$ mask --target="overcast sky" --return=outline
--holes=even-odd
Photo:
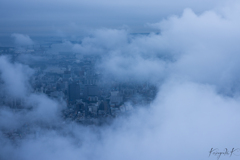
[[[197,13],[200,13],[205,11],[222,5],[225,0],[184,0],[180,1],[172,0],[130,0],[113,1],[109,0],[55,0],[34,0],[36,1],[28,0],[1,0],[0,5],[0,34],[23,33],[25,34],[36,35],[42,34],[53,35],[57,32],[73,32],[73,30],[78,31],[82,29],[91,28],[107,27],[108,28],[117,28],[127,26],[131,28],[133,32],[147,32],[150,30],[144,27],[147,23],[155,23],[171,15],[179,15],[186,8],[190,8]]]

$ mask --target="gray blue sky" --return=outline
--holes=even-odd
[[[81,31],[92,28],[99,28],[103,27],[110,28],[120,28],[126,26],[130,27],[132,32],[147,32],[150,30],[144,26],[148,23],[155,23],[172,15],[180,15],[185,8],[190,8],[197,13],[200,13],[223,4],[224,0],[184,0],[180,1],[174,0],[147,0],[149,1],[143,0],[139,1],[135,0],[123,0],[119,1],[101,0],[59,0],[61,1],[53,0],[34,0],[36,1],[28,0],[2,0],[0,3],[0,35],[8,35],[14,33],[20,33],[32,35],[54,35],[60,32],[67,34],[81,34]]]

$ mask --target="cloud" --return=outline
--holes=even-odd
[[[4,83],[4,87],[1,89],[4,89],[7,94],[9,94],[10,97],[19,98],[26,96],[30,87],[28,82],[29,78],[33,73],[33,70],[29,68],[30,67],[18,63],[14,63],[14,64],[9,63],[9,58],[5,56],[1,56],[0,59],[0,68],[1,78]]]
[[[77,53],[86,54],[108,54],[106,53],[110,51],[108,50],[117,49],[126,45],[128,41],[127,33],[125,30],[109,29],[99,29],[94,31],[93,31],[92,35],[88,37],[83,38],[81,44],[75,44],[73,47],[73,51]]]
[[[39,94],[33,93],[31,86],[30,87],[29,81],[34,72],[33,70],[27,66],[17,63],[18,62],[12,63],[10,62],[10,58],[5,56],[0,56],[0,70],[1,90],[1,98],[3,98],[1,102],[4,101],[6,102],[5,105],[1,106],[0,111],[1,118],[2,120],[0,125],[0,129],[5,128],[10,128],[17,129],[23,125],[27,123],[29,124],[40,123],[47,125],[56,123],[59,118],[60,111],[66,106],[62,101],[61,103],[51,99],[43,94]],[[12,103],[16,103],[15,101],[21,102],[16,104],[17,106],[12,108],[7,107],[7,105]],[[15,108],[22,108],[22,111],[15,111]]]
[[[239,69],[238,61],[239,57],[238,51],[240,50],[238,43],[240,35],[238,28],[239,28],[239,18],[235,16],[238,9],[235,5],[231,10],[229,9],[223,8],[216,10],[207,11],[199,15],[195,13],[190,9],[184,9],[182,16],[174,16],[155,24],[150,25],[158,29],[160,34],[139,35],[133,38],[129,35],[122,41],[115,46],[111,46],[106,49],[103,43],[109,44],[108,40],[95,41],[93,40],[98,36],[93,34],[93,38],[89,38],[87,45],[81,45],[82,52],[87,53],[98,53],[103,57],[97,67],[103,69],[107,73],[123,79],[123,77],[130,77],[142,81],[148,79],[154,79],[158,81],[169,75],[189,79],[197,82],[215,85],[221,90],[227,93],[238,90],[237,84],[239,79],[238,75]],[[121,39],[120,37],[108,36],[112,39]],[[96,43],[98,42],[102,45]]]
[[[238,29],[239,23],[237,18],[226,16],[228,14],[224,12],[219,13],[212,11],[208,11],[198,16],[190,9],[186,9],[181,17],[173,17],[168,20],[164,21],[159,24],[161,31],[162,37],[172,49],[173,54],[178,57],[177,62],[172,66],[176,73],[182,77],[188,78],[198,82],[213,84],[221,88],[236,87],[234,83],[238,83],[238,74],[239,70],[238,61],[239,56],[238,52],[240,48],[237,42],[240,36]],[[230,13],[235,11],[231,10]]]
[[[69,159],[93,159],[97,158],[102,159],[144,159],[148,158],[155,159],[174,159],[178,158],[182,159],[184,157],[190,159],[208,159],[209,150],[213,147],[217,147],[222,148],[236,146],[238,145],[238,140],[239,130],[236,122],[239,121],[239,100],[218,95],[212,86],[200,85],[195,83],[183,82],[171,82],[164,85],[163,89],[159,93],[157,98],[149,108],[143,108],[139,110],[131,116],[118,119],[110,126],[99,128],[95,127],[91,128],[79,126],[75,124],[61,125],[61,129],[47,129],[36,127],[32,128],[35,132],[23,139],[20,143],[18,149],[13,149],[13,145],[8,143],[4,144],[4,150],[6,151],[8,145],[9,149],[6,153],[1,154],[3,158],[12,159],[18,158],[27,160],[36,157],[36,159]],[[237,156],[233,156],[232,159],[237,159]],[[11,150],[12,154],[8,154]],[[216,157],[209,157],[212,159]]]
[[[63,41],[62,43],[53,44],[49,50],[47,50],[47,53],[52,54],[58,54],[60,52],[67,52],[65,53],[69,52],[68,53],[72,52],[73,44],[71,42],[67,41]]]
[[[96,68],[102,72],[104,76],[104,78],[111,77],[118,80],[119,81],[128,81],[130,80],[134,82],[140,82],[140,83],[148,81],[154,83],[159,82],[159,80],[163,79],[163,77],[167,76],[166,71],[166,69],[168,65],[166,62],[160,60],[154,59],[144,59],[143,57],[139,56],[135,56],[131,57],[118,55],[112,54],[114,55],[107,56],[102,59],[101,64],[98,64]]]
[[[15,33],[11,35],[14,39],[16,44],[17,45],[22,46],[33,45],[34,43],[31,38],[27,35],[19,34]]]

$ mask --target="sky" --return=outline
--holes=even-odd
[[[180,1],[172,0],[164,0],[160,1],[156,0],[140,0],[142,1],[132,0],[113,1],[107,0],[72,0],[68,1],[64,0],[56,1],[58,0],[38,0],[34,1],[28,0],[1,0],[0,5],[0,16],[1,14],[0,27],[0,35],[8,35],[14,32],[33,35],[54,35],[62,33],[67,34],[80,34],[82,30],[93,28],[93,29],[105,27],[110,28],[119,28],[127,26],[131,28],[133,33],[144,32],[149,32],[149,29],[144,27],[146,23],[154,23],[172,15],[179,14],[186,8],[192,8],[195,12],[200,13],[213,8],[223,5],[226,1],[222,0],[184,0]]]
[[[110,75],[122,82],[128,76],[135,82],[143,82],[148,81],[158,89],[156,98],[149,105],[141,106],[132,106],[136,111],[130,115],[118,118],[108,125],[100,128],[96,126],[83,127],[73,122],[64,122],[60,115],[61,109],[65,108],[66,104],[50,98],[43,94],[33,93],[29,80],[35,71],[27,65],[26,61],[37,60],[38,57],[26,54],[17,62],[12,62],[10,57],[0,55],[0,66],[1,94],[6,94],[9,98],[22,99],[26,108],[33,107],[33,109],[23,112],[15,112],[7,106],[0,106],[0,130],[15,130],[29,123],[30,134],[22,139],[15,145],[0,132],[0,159],[7,160],[50,160],[55,159],[64,160],[68,159],[75,160],[118,160],[127,159],[186,160],[214,160],[219,157],[209,154],[210,148],[217,148],[222,151],[240,148],[239,140],[240,102],[239,74],[240,46],[240,5],[238,1],[227,0],[211,1],[185,0],[180,2],[175,0],[165,1],[121,1],[117,2],[104,0],[100,1],[30,1],[26,0],[17,1],[0,1],[0,14],[4,16],[0,20],[1,34],[7,35],[12,38],[16,46],[30,45],[36,43],[33,37],[38,34],[65,36],[71,36],[75,34],[82,36],[81,43],[73,43],[67,40],[52,47],[47,54],[56,54],[59,50],[72,51],[79,55],[101,56],[95,67],[103,72],[106,77]],[[220,155],[219,160],[239,160],[240,150],[236,150],[233,155]],[[152,31],[148,34],[132,36],[132,33],[141,33]],[[71,27],[76,29],[72,32]]]

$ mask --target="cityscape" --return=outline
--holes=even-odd
[[[39,58],[41,60],[33,62],[25,61],[26,65],[30,65],[35,72],[30,78],[31,92],[38,94],[43,94],[64,104],[67,106],[62,111],[62,118],[66,121],[74,121],[82,125],[102,125],[106,123],[110,123],[115,117],[131,114],[134,110],[133,106],[140,106],[149,105],[155,98],[157,90],[156,86],[148,82],[136,83],[127,77],[125,81],[119,81],[112,76],[106,77],[95,67],[96,60],[101,57],[87,56],[83,56],[79,58],[79,54],[70,51],[68,52],[59,52],[52,54],[47,53],[55,43],[65,43],[60,40],[36,45],[11,47],[0,47],[1,56],[11,56],[13,61],[17,61],[27,53]],[[5,94],[1,94],[0,104],[8,106],[17,112],[20,112],[26,109],[24,99],[20,98],[10,98]],[[19,130],[5,133],[8,136],[13,139],[23,135],[24,130],[20,129]],[[24,127],[28,125],[24,123]]]

